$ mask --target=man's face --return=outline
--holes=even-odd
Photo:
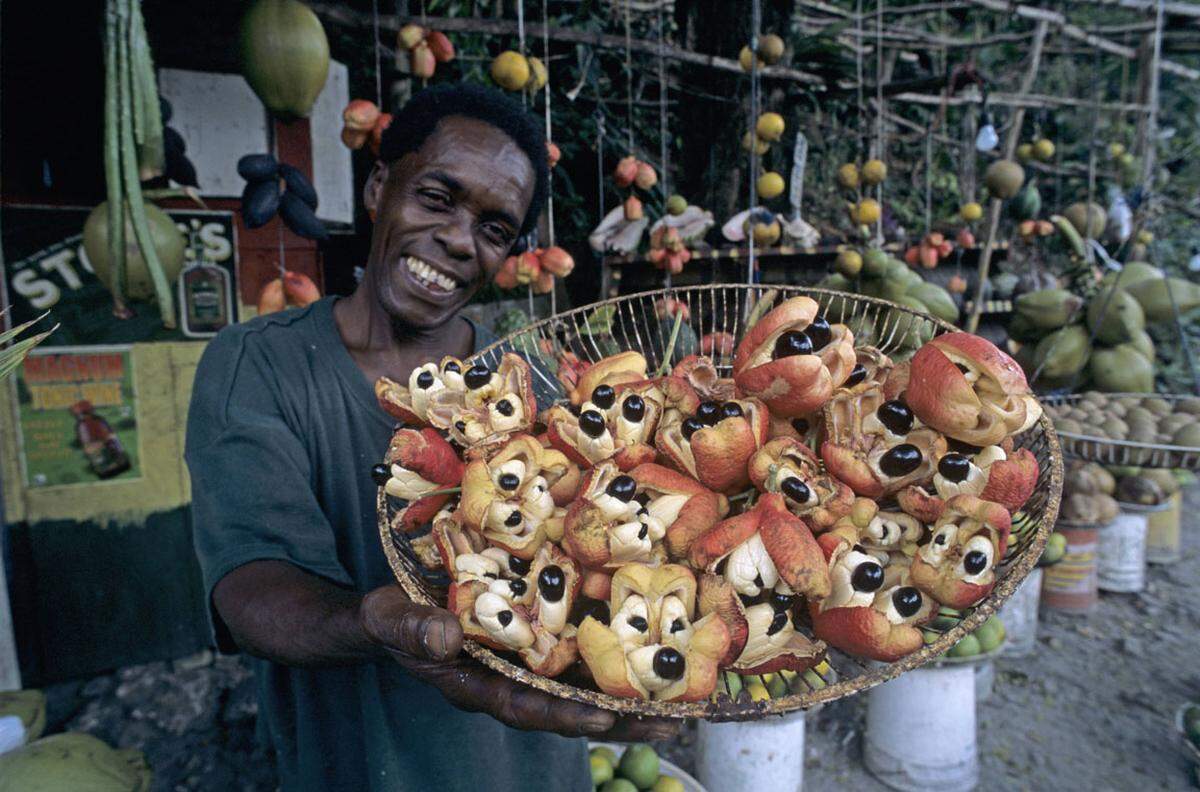
[[[453,115],[442,120],[420,149],[391,164],[380,197],[372,245],[371,275],[380,303],[396,326],[418,330],[434,329],[451,319],[503,262],[516,238],[535,189],[535,172],[527,156],[507,134],[486,122]]]

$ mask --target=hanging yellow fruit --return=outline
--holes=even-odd
[[[851,219],[857,225],[871,225],[879,220],[881,215],[881,208],[879,203],[873,199],[868,198],[862,200],[857,204],[851,206]]]
[[[887,167],[880,159],[871,159],[866,162],[863,167],[861,172],[861,176],[863,183],[869,186],[874,186],[880,184],[886,179],[887,173]]]
[[[852,163],[845,163],[838,168],[837,175],[837,180],[845,189],[856,189],[859,184],[859,172],[857,166]]]
[[[773,171],[769,171],[761,175],[757,182],[757,192],[760,198],[766,200],[770,200],[780,195],[784,191],[785,183],[781,175]]]
[[[1114,158],[1119,158],[1126,153],[1126,148],[1122,143],[1114,142],[1109,145],[1108,149],[1110,157]]]
[[[982,206],[977,202],[970,202],[963,205],[960,209],[960,215],[962,219],[968,222],[973,222],[982,218]]]
[[[769,150],[769,143],[759,137],[752,131],[747,131],[744,135],[742,141],[742,148],[749,153],[753,147],[757,155],[761,156]]]
[[[286,119],[307,117],[326,80],[330,61],[328,40],[319,19],[307,6],[297,0],[255,0],[242,18],[240,34],[240,52],[242,73],[249,85],[271,113]]]
[[[1033,144],[1032,151],[1033,156],[1040,161],[1045,162],[1049,162],[1053,157],[1055,153],[1055,147],[1052,141],[1044,138],[1038,140]]]
[[[754,55],[749,46],[743,46],[739,53],[739,63],[742,69],[748,73],[752,71]],[[757,68],[764,68],[765,64],[761,57],[757,59]]]
[[[1029,143],[1019,144],[1016,150],[1016,155],[1019,160],[1023,162],[1029,162],[1033,157],[1033,145]]]
[[[863,265],[863,259],[861,255],[858,251],[851,249],[844,249],[839,252],[835,264],[836,271],[848,278],[854,278],[858,276],[862,269]]]
[[[756,132],[758,137],[769,142],[779,141],[781,139],[785,129],[785,122],[780,114],[773,112],[766,112],[759,116],[756,125]]]
[[[759,53],[761,58],[769,65],[774,65],[782,59],[785,49],[785,44],[781,37],[775,34],[766,34],[759,39]]]
[[[490,68],[491,78],[501,87],[510,91],[518,91],[523,89],[530,80],[531,69],[528,61],[519,53],[511,50],[500,53],[493,61]]]
[[[544,64],[539,58],[531,56],[527,59],[530,72],[530,77],[526,86],[529,90],[536,91],[544,88],[548,80],[548,72]]]

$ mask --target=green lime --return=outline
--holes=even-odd
[[[682,782],[676,777],[667,775],[660,775],[654,784],[651,788],[651,792],[684,792],[684,787]]]
[[[628,748],[621,757],[618,766],[618,775],[630,781],[639,789],[649,789],[657,779],[659,774],[659,759],[652,747],[646,744],[636,744]]]
[[[613,778],[603,784],[600,788],[600,792],[637,792],[637,788],[633,783],[626,779],[622,778]]]
[[[877,248],[869,248],[862,257],[863,273],[865,276],[875,278],[882,277],[888,268],[889,258],[887,254],[881,249]]]
[[[740,675],[729,671],[723,672],[724,684],[724,688],[728,690],[728,694],[731,699],[736,700],[742,689],[743,685]],[[722,691],[722,685],[718,684],[717,689]]]
[[[999,647],[1005,636],[1004,626],[996,616],[991,616],[974,632],[982,652],[990,652]]]
[[[788,695],[788,685],[781,675],[776,674],[771,676],[766,687],[772,699],[781,698]]]
[[[592,753],[589,758],[591,776],[593,786],[598,786],[610,780],[614,777],[614,769],[612,764],[605,756],[594,753]]]
[[[973,633],[964,637],[947,652],[947,656],[957,658],[963,658],[978,655],[981,651],[981,645],[979,640]]]
[[[605,758],[611,766],[615,768],[618,763],[618,756],[612,748],[605,746],[597,746],[590,750],[590,756],[601,756]]]

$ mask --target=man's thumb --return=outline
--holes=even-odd
[[[454,615],[443,609],[412,603],[396,584],[374,590],[365,596],[360,607],[360,616],[364,630],[372,640],[388,649],[419,659],[442,661],[453,659],[462,650],[462,628]]]

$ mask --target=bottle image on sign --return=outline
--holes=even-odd
[[[197,241],[197,236],[192,234],[192,260],[180,275],[179,287],[182,310],[182,331],[186,337],[210,337],[230,323],[232,289],[230,276],[227,270],[208,261],[205,246]]]
[[[72,405],[70,410],[76,421],[75,431],[78,442],[93,473],[101,479],[110,478],[130,469],[131,463],[119,440],[105,419],[95,413],[93,405],[88,400],[81,400]]]

